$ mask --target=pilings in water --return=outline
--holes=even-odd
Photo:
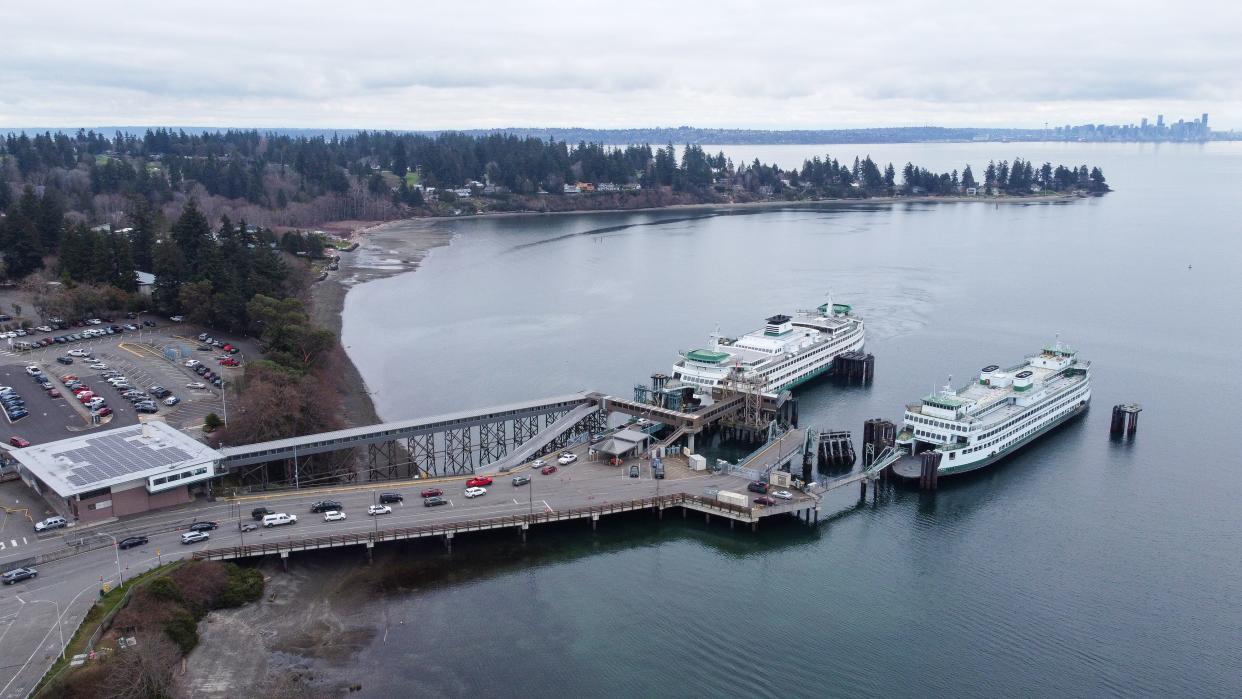
[[[880,454],[887,448],[895,444],[897,431],[894,422],[880,418],[868,419],[864,424],[863,435],[863,467],[869,467]]]
[[[920,489],[925,491],[936,490],[938,477],[938,468],[940,464],[942,456],[941,452],[934,450],[924,451],[919,455],[921,468],[920,473],[919,485]]]
[[[853,351],[843,353],[834,357],[832,372],[834,377],[837,382],[848,385],[866,385],[871,383],[874,375],[874,356],[868,353]]]
[[[824,431],[818,435],[818,458],[821,468],[837,470],[852,468],[857,458],[856,452],[852,443],[852,434],[847,430]]]
[[[1118,404],[1113,407],[1110,431],[1111,438],[1119,439],[1124,435],[1128,438],[1133,440],[1137,429],[1138,413],[1142,411],[1142,407],[1138,404]]]

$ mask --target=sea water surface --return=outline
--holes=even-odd
[[[379,598],[387,632],[352,661],[368,695],[484,696],[1236,696],[1242,693],[1242,463],[1236,448],[1242,289],[1242,143],[1205,145],[1029,144],[725,147],[736,162],[758,158],[788,167],[817,152],[950,169],[969,162],[979,177],[990,157],[1101,165],[1116,191],[1105,197],[1060,204],[913,203],[803,206],[754,212],[688,210],[451,221],[454,241],[432,253],[418,272],[361,284],[345,299],[344,340],[385,419],[413,417],[586,389],[626,394],[719,328],[727,335],[753,330],[770,314],[819,305],[828,290],[867,319],[877,378],[867,389],[813,383],[800,391],[802,425],[860,430],[870,416],[899,420],[903,406],[950,380],[964,383],[984,365],[1011,363],[1059,337],[1093,362],[1094,408],[1085,416],[976,478],[945,482],[935,495],[898,490],[873,503],[840,494],[820,527],[767,520],[756,535],[682,518],[602,522],[598,535],[573,527],[535,532],[526,548],[496,537],[457,542],[452,556],[431,556],[427,575],[407,592]],[[1125,401],[1144,405],[1134,442],[1108,440],[1109,408]]]

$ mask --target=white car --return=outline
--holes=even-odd
[[[187,384],[186,383],[186,387],[192,389],[206,389],[206,384],[202,382],[192,382]]]
[[[772,493],[773,497],[784,500],[789,500],[793,499],[793,495],[790,491],[784,490],[780,490]]]
[[[73,349],[68,352],[68,355],[74,357],[87,357],[90,353],[84,350],[78,349]]]
[[[44,326],[39,326],[35,329],[45,333],[53,332],[51,326],[43,325]]]
[[[184,317],[179,315],[175,315],[177,316],[170,316],[169,320],[176,323],[180,323],[184,321]]]
[[[105,399],[101,397],[96,397],[89,400],[85,405],[89,409],[93,409],[107,405]]]
[[[193,368],[201,365],[201,361],[194,359],[189,359],[183,364],[187,367]]]
[[[36,365],[31,365],[24,368],[26,372],[29,376],[36,376],[42,373],[41,368]]]
[[[464,492],[465,497],[472,498],[485,495],[487,492],[486,488],[476,486],[467,488]]]
[[[542,458],[536,459],[531,463],[531,468],[540,468],[546,465],[546,463]]]
[[[392,511],[392,507],[385,505],[372,505],[368,507],[368,515],[372,516],[379,515],[390,514]]]
[[[181,535],[181,544],[191,544],[208,540],[210,537],[207,532],[199,531],[189,531],[191,532],[186,532]]]
[[[561,454],[557,461],[562,465],[567,465],[572,463],[577,460],[577,455],[570,453]]]
[[[103,321],[102,320],[97,318],[93,318],[88,321],[90,325],[101,325]]]
[[[325,512],[324,519],[325,522],[340,521],[346,520],[346,514],[343,512],[335,510]]]
[[[96,370],[104,370],[109,369],[107,365],[103,363],[96,363],[89,365],[89,368]]]

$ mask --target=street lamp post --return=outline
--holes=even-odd
[[[61,656],[62,660],[66,659],[66,646],[63,633],[63,627],[59,604],[56,600],[32,600],[31,603],[51,603],[55,605],[57,616],[56,622],[59,633],[61,649]]]
[[[101,534],[111,539],[114,544],[114,552],[116,560],[118,579],[118,586],[123,586],[124,582],[119,556],[119,543],[114,535],[103,532],[98,532]]]

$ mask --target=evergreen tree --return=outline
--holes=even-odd
[[[398,138],[393,146],[391,159],[392,163],[391,171],[398,177],[404,179],[408,171],[408,164],[406,151],[404,142]]]
[[[961,175],[961,185],[966,188],[976,187],[977,184],[974,178],[972,170],[968,163],[964,168]]]
[[[127,215],[130,225],[133,229],[130,235],[130,243],[134,266],[138,270],[148,272],[153,268],[153,261],[154,247],[156,236],[156,223],[154,214],[146,200],[140,197],[133,197]]]

